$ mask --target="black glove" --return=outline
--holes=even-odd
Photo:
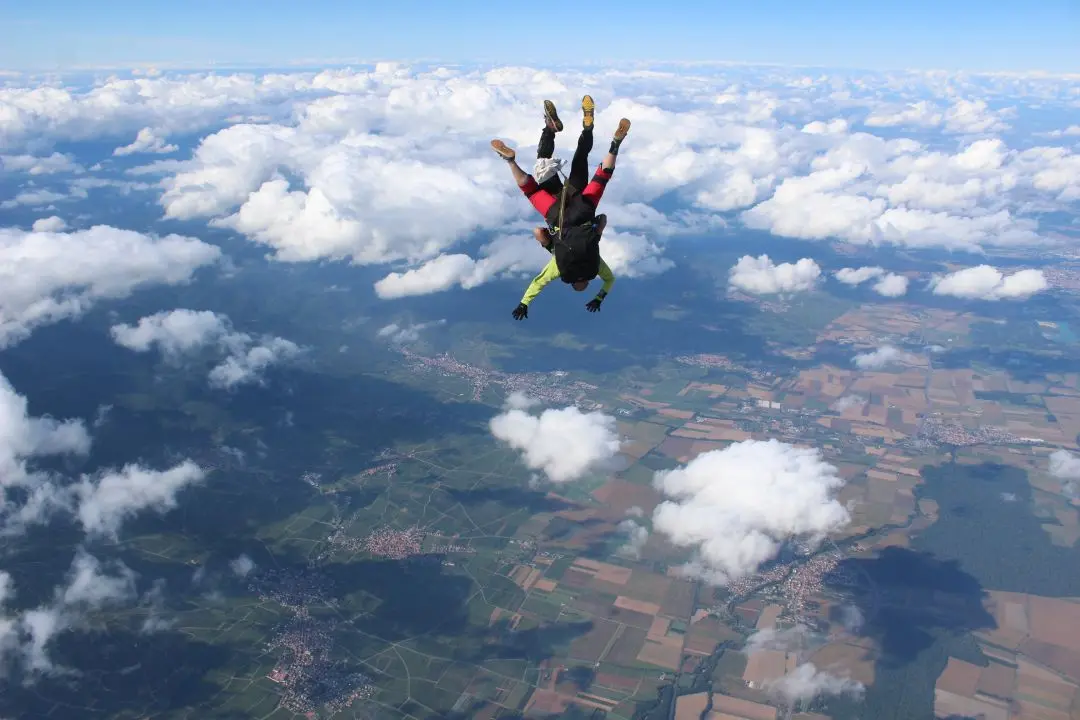
[[[601,308],[602,299],[595,298],[586,304],[586,309],[590,312],[598,312]]]
[[[515,310],[512,313],[515,320],[522,320],[528,318],[528,307],[523,303],[519,303]]]

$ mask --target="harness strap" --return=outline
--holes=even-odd
[[[557,170],[558,174],[563,177],[562,188],[560,194],[560,201],[558,227],[559,241],[563,239],[565,230],[564,225],[564,216],[569,184],[568,177],[563,175],[561,170]]]

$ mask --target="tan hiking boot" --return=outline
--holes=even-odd
[[[561,132],[564,126],[562,122],[559,118],[554,103],[550,100],[545,100],[544,105],[545,119],[548,126],[556,132]]]
[[[592,129],[594,121],[595,104],[591,95],[584,95],[581,105],[583,113],[583,127],[587,129]]]
[[[622,118],[620,121],[614,134],[614,140],[617,142],[621,142],[627,135],[631,125],[630,119]]]
[[[514,161],[516,157],[516,153],[515,150],[509,147],[500,139],[491,140],[491,145],[497,154],[505,160],[510,161]]]

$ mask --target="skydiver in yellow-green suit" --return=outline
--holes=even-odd
[[[526,174],[517,164],[515,151],[496,138],[491,144],[495,151],[508,162],[517,185],[547,222],[547,226],[534,229],[535,239],[552,254],[551,260],[531,282],[513,313],[515,320],[527,319],[529,304],[550,282],[558,278],[580,292],[586,290],[591,280],[598,276],[603,280],[602,290],[585,306],[589,312],[597,312],[614,283],[614,275],[599,253],[599,242],[607,221],[606,215],[597,215],[595,211],[614,169],[619,146],[628,133],[630,121],[624,118],[619,123],[608,153],[587,184],[588,156],[593,144],[594,100],[588,94],[582,99],[583,127],[565,188],[557,173],[562,161],[553,159],[555,133],[564,129],[552,101],[545,101],[545,124],[538,149],[535,176]]]

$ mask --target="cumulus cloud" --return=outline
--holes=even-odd
[[[417,342],[422,331],[430,327],[445,325],[446,319],[439,319],[441,320],[426,323],[410,324],[405,326],[401,326],[395,323],[389,324],[381,328],[377,333],[377,337],[387,338],[391,343],[398,344],[407,344]]]
[[[138,153],[159,154],[166,154],[175,152],[180,148],[176,145],[168,143],[151,128],[145,127],[139,131],[134,141],[128,145],[115,148],[113,156],[124,156]]]
[[[700,455],[681,468],[656,474],[653,485],[667,497],[653,512],[652,530],[664,534],[673,545],[693,550],[694,556],[684,569],[685,573],[721,585],[752,573],[762,564],[775,556],[784,541],[797,536],[813,543],[850,521],[846,509],[832,496],[844,483],[833,466],[823,460],[818,450],[801,448],[774,440],[764,441],[748,440]]]
[[[961,98],[952,103],[949,107],[943,109],[925,100],[910,104],[903,108],[881,109],[870,114],[864,122],[869,127],[892,127],[897,126],[920,127],[942,127],[945,132],[963,134],[980,134],[998,132],[1009,129],[1006,119],[1014,113],[1014,109],[992,110],[984,100],[970,100]]]
[[[811,290],[816,286],[821,274],[821,269],[813,259],[803,258],[794,263],[776,264],[765,254],[755,257],[748,255],[741,257],[729,272],[729,284],[733,287],[748,293],[757,295],[798,292]]]
[[[1076,137],[1080,136],[1080,125],[1071,125],[1063,129],[1056,130],[1045,133],[1048,137]]]
[[[993,301],[1026,299],[1047,289],[1049,285],[1042,271],[1033,269],[1021,270],[1007,276],[992,266],[980,265],[936,277],[931,280],[930,286],[935,294],[968,299],[977,299]]]
[[[211,311],[195,311],[187,309],[177,309],[140,318],[136,325],[119,324],[111,327],[110,333],[117,344],[137,352],[146,352],[156,347],[166,358],[174,360],[201,348],[212,342],[217,342],[231,334],[227,317]]]
[[[840,282],[850,286],[858,286],[870,280],[876,280],[872,286],[873,290],[879,294],[888,297],[898,297],[906,294],[909,282],[907,277],[894,273],[890,273],[878,266],[866,266],[857,268],[844,268],[836,272],[833,276]]]
[[[859,395],[846,395],[835,401],[830,407],[831,410],[842,413],[849,409],[865,404],[866,398]]]
[[[31,463],[38,458],[65,455],[84,456],[89,453],[91,441],[84,422],[76,419],[62,420],[29,416],[27,398],[18,394],[5,377],[0,375],[0,453],[0,534],[9,535],[20,531],[28,525],[43,522],[53,511],[66,505],[63,490],[54,483],[51,474],[31,468]]]
[[[78,500],[76,515],[79,522],[87,533],[112,539],[116,538],[123,521],[147,509],[162,515],[176,507],[179,491],[205,480],[206,472],[192,461],[187,460],[165,471],[151,470],[138,465],[128,465],[117,471],[108,471],[95,478],[84,476],[72,489]]]
[[[621,232],[612,234],[608,260],[627,264],[621,276],[658,271],[671,262],[660,254],[665,226],[699,227],[725,223],[720,214],[736,211],[747,226],[797,238],[974,250],[1051,244],[1055,237],[1039,232],[1039,217],[1080,197],[1080,155],[1068,148],[1047,146],[1012,148],[992,134],[1006,129],[1017,99],[1057,100],[1076,91],[1069,79],[831,73],[808,82],[804,72],[745,67],[720,69],[562,70],[558,73],[526,67],[420,68],[384,62],[371,69],[281,73],[174,74],[104,79],[88,87],[15,81],[0,90],[0,144],[14,158],[62,141],[111,138],[153,149],[162,138],[209,130],[189,160],[158,160],[136,172],[161,176],[162,206],[170,219],[199,219],[240,232],[284,262],[344,258],[363,264],[394,264],[382,289],[389,294],[481,284],[505,269],[461,246],[479,231],[500,231],[510,223],[539,221],[486,144],[495,135],[522,149],[536,144],[538,106],[546,96],[572,108],[584,86],[609,88],[597,114],[598,132],[607,133],[622,115],[634,119],[634,129],[602,205]],[[12,206],[46,204],[66,197],[54,188],[22,188]],[[861,128],[918,130],[918,141],[852,131],[860,110],[869,114]],[[625,219],[632,215],[654,219],[635,228]],[[558,155],[568,155],[571,143],[560,137]],[[436,261],[422,278],[406,275]],[[936,131],[963,135],[958,144]],[[894,292],[900,281],[891,279],[883,288]]]
[[[234,350],[232,354],[209,372],[209,380],[212,387],[231,389],[244,384],[264,382],[263,374],[267,368],[296,358],[303,352],[302,348],[292,341],[278,337],[269,337],[252,345],[247,345],[238,351]]]
[[[57,216],[49,216],[51,217],[41,218],[35,221],[32,226],[32,231],[36,233],[54,233],[64,231],[67,227],[66,222],[61,218]]]
[[[584,413],[574,406],[557,409],[546,408],[538,416],[529,412],[528,398],[516,393],[511,396],[503,413],[494,417],[489,424],[493,436],[513,449],[521,452],[524,464],[531,469],[542,471],[552,483],[563,483],[573,481],[602,468],[615,457],[621,446],[614,417],[598,412]]]
[[[1049,456],[1049,471],[1053,476],[1062,480],[1062,490],[1064,494],[1073,499],[1080,497],[1080,458],[1065,450],[1056,450]]]
[[[148,352],[156,346],[167,361],[175,363],[197,351],[211,345],[227,356],[208,373],[211,386],[229,389],[246,383],[261,383],[263,370],[273,365],[295,359],[303,350],[293,342],[279,337],[267,336],[257,339],[246,333],[234,331],[227,316],[215,312],[177,309],[140,318],[136,325],[118,324],[111,328],[112,337],[117,344],[137,352]]]
[[[865,688],[860,682],[820,670],[812,663],[804,663],[779,678],[767,683],[766,688],[769,693],[782,699],[790,705],[797,703],[809,703],[817,697],[824,695],[838,695],[847,694],[857,698],[861,696]]]
[[[879,370],[894,364],[910,363],[916,361],[916,357],[891,345],[883,345],[875,350],[857,355],[853,358],[853,362],[859,369],[868,370]]]
[[[230,562],[230,568],[237,577],[246,577],[257,568],[256,563],[246,554],[241,554]]]
[[[844,268],[838,271],[834,274],[835,278],[842,283],[852,286],[857,286],[869,280],[882,276],[885,272],[883,268],[875,266],[866,266],[857,268]]]
[[[6,379],[0,374],[0,474],[0,535],[9,536],[23,532],[28,526],[46,523],[58,515],[70,516],[90,534],[115,538],[123,521],[139,512],[147,509],[162,513],[176,506],[176,496],[183,488],[202,481],[206,472],[191,461],[185,461],[165,471],[157,471],[133,464],[118,470],[105,470],[93,476],[83,475],[75,483],[65,482],[59,475],[33,467],[38,459],[51,456],[85,456],[90,452],[91,440],[84,421],[74,419],[62,420],[29,416],[26,398],[18,394]]]
[[[12,228],[0,228],[0,349],[24,339],[35,327],[82,315],[99,300],[124,298],[140,288],[156,284],[180,284],[189,282],[197,269],[220,260],[221,250],[193,238],[171,235],[159,238],[106,226],[96,226],[89,229],[70,232],[28,232]]]
[[[78,172],[82,170],[71,155],[55,152],[50,155],[41,157],[27,154],[21,155],[0,155],[0,169],[10,173],[24,173],[33,176]]]
[[[618,555],[631,559],[640,559],[642,551],[649,538],[648,528],[631,518],[627,518],[617,525],[617,531],[626,535],[626,541],[615,551]]]
[[[390,273],[374,285],[379,298],[390,299],[441,292],[455,288],[472,289],[497,278],[538,273],[552,256],[534,240],[531,231],[524,230],[518,235],[501,235],[483,247],[478,258],[463,253],[443,254],[409,270]],[[617,232],[609,221],[601,246],[602,256],[614,273],[623,278],[639,278],[660,274],[674,267],[674,263],[662,255],[663,249],[654,241],[641,234]]]
[[[764,688],[769,694],[789,705],[800,703],[807,704],[819,696],[849,694],[855,697],[861,696],[865,689],[862,684],[827,669],[823,670],[810,663],[802,663],[782,675],[765,681]],[[766,651],[779,651],[787,653],[804,654],[823,644],[822,639],[803,625],[778,630],[768,628],[755,632],[747,640],[742,652],[750,654]]]
[[[873,284],[873,290],[880,295],[887,297],[900,297],[906,294],[909,286],[909,279],[905,276],[893,273],[887,273]]]
[[[861,610],[856,605],[844,605],[839,608],[839,620],[841,624],[848,633],[855,634],[861,630],[865,622],[865,618]]]

